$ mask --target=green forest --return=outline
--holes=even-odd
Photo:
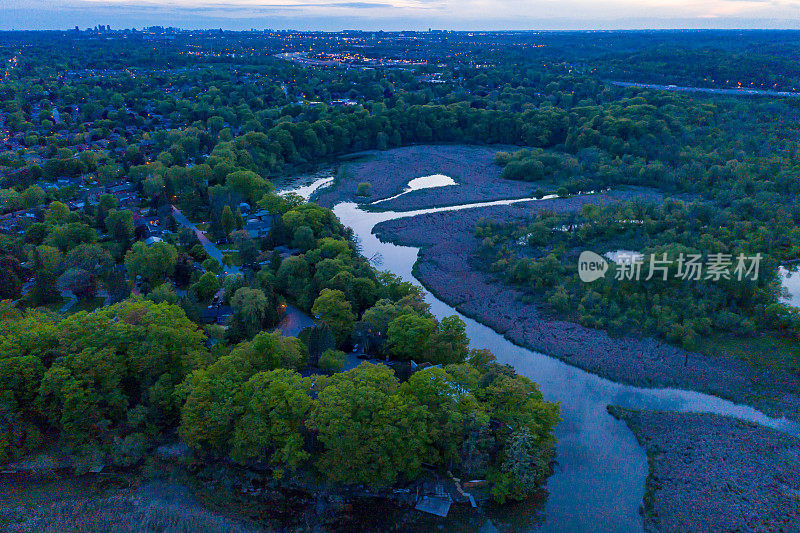
[[[525,221],[481,220],[473,232],[479,247],[474,262],[554,315],[612,334],[654,336],[691,351],[715,355],[735,344],[757,364],[800,372],[800,310],[785,303],[777,269],[800,258],[799,98],[713,96],[616,86],[611,79],[665,82],[667,72],[682,72],[673,82],[727,88],[747,77],[749,87],[794,90],[797,66],[777,54],[799,46],[796,34],[766,50],[765,35],[709,42],[701,34],[681,48],[654,34],[641,50],[640,35],[601,36],[576,48],[573,35],[542,36],[502,34],[368,41],[361,52],[415,61],[413,68],[326,68],[293,63],[275,55],[316,46],[337,54],[346,47],[333,36],[219,32],[186,33],[161,41],[131,36],[99,40],[82,32],[1,33],[0,38],[0,426],[0,465],[56,450],[67,455],[75,472],[135,472],[154,467],[157,448],[178,441],[188,446],[187,471],[218,464],[259,474],[278,487],[344,487],[386,492],[435,475],[488,481],[492,498],[500,504],[541,493],[554,470],[559,404],[545,400],[535,383],[484,350],[471,349],[465,325],[457,316],[434,317],[421,288],[373,266],[334,212],[275,187],[285,178],[334,166],[333,181],[347,179],[341,156],[421,144],[504,145],[493,160],[501,179],[529,182],[537,195],[565,198],[605,191],[644,191],[664,198],[586,205],[578,212],[545,211]],[[680,254],[762,255],[757,280],[624,280],[609,276],[588,285],[576,277],[579,252],[630,250],[666,258],[670,275],[678,272]],[[276,328],[294,311],[312,322],[293,336],[283,336]],[[363,182],[358,196],[368,197],[372,185]]]

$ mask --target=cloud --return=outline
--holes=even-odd
[[[196,28],[220,27],[234,29],[246,29],[254,27],[336,30],[345,28],[394,30],[435,28],[471,30],[490,29],[632,29],[655,28],[797,28],[800,24],[800,0],[465,0],[299,0],[89,0],[0,0],[0,29],[22,28],[43,29],[93,26],[97,24],[110,24],[116,28],[156,25]]]
[[[390,4],[382,3],[352,2],[345,2],[340,4],[334,4],[340,7],[343,7],[359,9],[364,9],[382,7],[394,7]]]

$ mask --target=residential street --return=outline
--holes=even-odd
[[[172,204],[173,215],[177,223],[181,226],[186,227],[194,231],[198,239],[205,250],[210,256],[219,261],[222,266],[225,275],[237,274],[240,273],[240,268],[232,265],[227,265],[223,264],[223,252],[217,248],[217,246],[207,238],[205,234],[201,231]]]
[[[66,290],[62,290],[60,293],[62,297],[69,300],[59,311],[59,313],[65,313],[77,303],[78,299],[75,294],[71,291]]]

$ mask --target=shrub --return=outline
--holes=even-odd
[[[344,367],[346,358],[346,354],[340,350],[328,349],[320,356],[319,363],[319,367],[324,371],[333,373],[342,371]]]
[[[197,261],[202,261],[211,257],[209,255],[201,244],[195,244],[190,248],[189,254]]]
[[[362,182],[357,186],[356,193],[357,196],[366,197],[371,196],[372,188],[371,184],[366,182]]]
[[[203,261],[202,264],[203,269],[209,272],[216,274],[220,274],[222,271],[222,266],[218,260],[214,258],[209,257],[209,258]]]

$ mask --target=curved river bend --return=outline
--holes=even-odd
[[[648,389],[620,384],[568,365],[561,361],[516,345],[488,327],[466,316],[428,293],[426,299],[437,318],[457,314],[465,323],[472,347],[490,349],[501,363],[511,364],[517,372],[534,380],[547,400],[560,402],[562,421],[557,427],[557,467],[547,484],[549,495],[545,508],[545,521],[540,531],[567,532],[571,531],[622,532],[643,531],[643,525],[639,510],[643,500],[648,469],[646,454],[624,423],[610,416],[605,408],[610,405],[641,409],[712,413],[731,416],[763,425],[800,437],[800,424],[786,419],[774,419],[752,408],[698,392],[674,389]],[[528,201],[534,199],[516,199],[402,212],[367,212],[350,202],[338,203],[333,210],[342,223],[354,231],[365,257],[382,257],[380,268],[388,270],[405,280],[420,284],[411,272],[420,250],[380,241],[372,232],[376,225],[385,221],[441,211],[449,211]]]

